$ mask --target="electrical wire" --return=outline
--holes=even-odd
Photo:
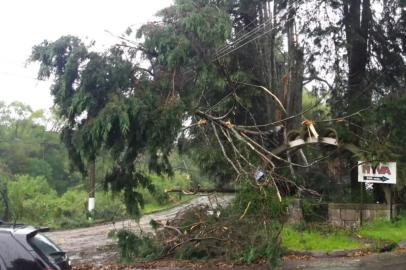
[[[255,34],[261,30],[269,25],[272,25],[272,21],[273,17],[271,17],[263,23],[259,25],[240,37],[237,38],[232,44],[228,44],[218,49],[215,55],[215,59],[225,57],[223,56],[218,56],[223,54],[227,55],[226,51],[228,50],[231,52],[235,51],[232,47],[242,42]],[[238,49],[244,46],[257,39],[258,38],[255,38],[252,40],[240,47],[238,47]],[[286,21],[287,22],[294,19],[295,18],[291,18]],[[288,11],[293,9],[295,7],[290,7]],[[252,21],[249,25],[253,23],[256,20]],[[278,27],[274,26],[272,30]],[[269,33],[271,30],[270,30],[266,33]]]
[[[227,52],[220,55],[216,55],[213,61],[216,61],[236,51],[254,41],[260,38],[274,30],[278,28],[277,27],[273,27],[267,31],[263,32],[265,33],[260,34],[249,40],[243,44],[237,47],[232,49]],[[286,21],[287,22],[292,20],[295,18],[292,18]]]
[[[263,23],[257,26],[241,36],[235,39],[232,44],[227,44],[220,48],[216,50],[216,55],[218,55],[229,49],[230,49],[230,47],[235,45],[243,41],[243,40],[248,38],[263,28],[267,26],[272,23],[272,18],[269,19]]]

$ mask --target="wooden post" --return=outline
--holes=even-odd
[[[364,183],[362,182],[360,182],[360,187],[361,197],[360,212],[360,226],[364,225],[363,224],[363,207],[364,209],[363,205],[364,203],[363,192],[363,187]]]
[[[390,184],[390,196],[389,194],[390,200],[389,198],[390,204],[389,202],[390,208],[390,221],[394,220],[393,219],[393,201],[392,196],[393,198],[392,193],[392,187]]]
[[[383,187],[383,191],[384,189],[386,203],[389,211],[389,217],[391,221],[393,217],[392,208],[392,185],[390,184],[385,184]]]

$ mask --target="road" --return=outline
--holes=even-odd
[[[226,196],[199,196],[194,198],[189,202],[175,207],[165,211],[144,215],[137,224],[134,220],[127,220],[114,223],[116,224],[111,223],[84,228],[51,232],[46,235],[60,246],[63,250],[67,252],[74,264],[77,263],[96,263],[101,264],[107,261],[113,261],[116,257],[116,253],[114,249],[114,241],[108,237],[109,232],[115,229],[120,229],[124,228],[138,231],[142,230],[146,232],[151,231],[151,227],[149,224],[151,219],[161,221],[173,219],[178,212],[197,205],[215,205],[219,203],[223,205],[230,201],[232,197],[230,195]]]
[[[181,205],[168,210],[143,216],[138,224],[132,220],[128,220],[85,228],[51,232],[46,234],[67,252],[71,258],[74,264],[91,264],[97,269],[106,263],[114,261],[117,257],[114,247],[114,241],[108,238],[108,234],[111,230],[125,228],[136,230],[151,231],[150,220],[153,219],[162,221],[174,218],[178,212],[190,207],[203,204],[214,204],[219,203],[224,204],[231,200],[231,196],[213,197],[201,196],[193,199],[187,204]],[[379,254],[375,254],[362,257],[324,258],[311,259],[307,260],[293,259],[288,259],[284,260],[278,270],[382,270],[406,270],[406,249],[394,252]],[[253,266],[253,267],[246,266],[240,267],[226,268],[231,270],[244,269],[266,269],[266,267]],[[180,269],[175,267],[156,268],[156,270],[169,270]],[[223,267],[211,267],[206,270],[218,269],[226,269]],[[108,268],[100,268],[101,269],[110,269]]]

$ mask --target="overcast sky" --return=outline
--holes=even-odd
[[[154,19],[153,15],[159,10],[171,4],[173,0],[34,0],[6,0],[0,2],[0,32],[2,37],[0,44],[0,100],[5,102],[20,101],[30,105],[35,109],[48,108],[52,106],[52,99],[49,92],[50,83],[36,80],[36,66],[32,65],[26,66],[26,61],[30,54],[32,46],[41,42],[45,39],[54,40],[63,35],[75,35],[87,40],[95,40],[98,48],[108,47],[118,41],[104,30],[117,34],[122,34],[129,25],[138,25]]]

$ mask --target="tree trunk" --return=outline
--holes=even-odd
[[[302,110],[303,79],[304,65],[304,56],[302,48],[300,48],[296,39],[294,14],[291,12],[288,18],[290,20],[287,24],[288,52],[289,59],[288,63],[289,69],[286,79],[285,83],[285,87],[287,87],[287,93],[285,93],[285,107],[289,116],[299,114]],[[286,128],[288,131],[292,129],[297,129],[300,125],[300,117],[296,117],[287,122]]]
[[[344,13],[345,29],[347,37],[348,67],[349,67],[347,100],[348,108],[347,113],[352,114],[371,105],[372,94],[366,83],[366,69],[368,62],[368,51],[367,49],[371,19],[371,13],[370,0],[356,0],[348,0],[344,2]],[[353,118],[353,124],[349,126],[352,137],[352,143],[359,145],[359,139],[363,134],[362,128],[364,124],[362,120]],[[358,182],[357,177],[357,160],[353,159],[351,164],[354,169],[351,170],[351,192],[355,195],[357,191]]]
[[[7,188],[2,189],[4,190],[0,190],[0,194],[2,198],[4,205],[4,211],[3,215],[2,220],[7,221],[9,221],[10,217],[10,211],[9,206],[8,195]]]

